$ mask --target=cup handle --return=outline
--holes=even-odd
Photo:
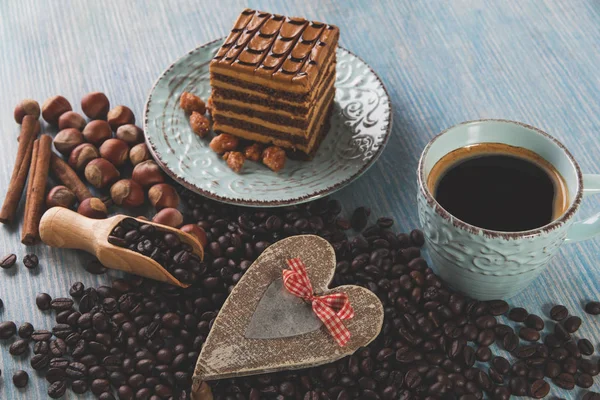
[[[590,239],[600,234],[600,212],[591,217],[574,223],[571,226],[567,235],[566,242],[572,243]],[[594,194],[600,194],[600,174],[584,174],[583,179],[583,193],[584,197]]]

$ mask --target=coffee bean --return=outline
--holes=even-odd
[[[15,323],[11,321],[3,321],[5,322],[0,322],[0,340],[5,340],[9,339],[15,335],[17,331],[17,329]]]
[[[36,354],[30,359],[30,363],[31,367],[35,370],[40,370],[46,368],[49,364],[49,360],[50,362],[49,356],[46,354]]]
[[[544,342],[548,348],[553,349],[553,348],[557,348],[561,346],[561,342],[555,334],[551,333],[545,336]]]
[[[514,354],[517,358],[524,359],[532,357],[535,355],[537,349],[535,345],[522,345],[524,346],[519,346],[514,352]]]
[[[39,341],[34,344],[33,350],[34,354],[49,354],[49,342],[45,341]]]
[[[583,397],[582,396],[582,400],[600,400],[600,393],[598,393],[590,391],[590,392],[585,393]]]
[[[501,374],[506,374],[509,372],[510,368],[510,364],[506,358],[498,356],[495,356],[491,361],[492,366]]]
[[[564,321],[563,325],[566,331],[570,333],[573,333],[577,331],[581,325],[582,321],[580,317],[574,316],[570,316]]]
[[[536,330],[531,328],[525,327],[524,327],[519,330],[519,337],[524,340],[531,342],[535,342],[539,340],[540,338],[540,333]]]
[[[568,311],[566,307],[562,305],[555,305],[550,311],[550,318],[556,321],[561,321],[568,317]]]
[[[33,333],[34,329],[33,325],[31,323],[25,322],[18,329],[18,335],[23,339],[29,339]]]
[[[71,287],[69,291],[69,295],[74,298],[79,299],[83,294],[84,288],[85,290],[84,284],[80,282],[75,282]]]
[[[32,253],[24,256],[23,261],[24,266],[29,269],[31,269],[35,268],[39,265],[39,261],[38,256]]]
[[[509,306],[507,302],[502,300],[493,300],[487,302],[488,308],[490,313],[495,316],[503,315],[504,314],[509,310]]]
[[[571,339],[571,336],[569,332],[560,324],[555,324],[554,334],[558,339],[563,341],[567,341]]]
[[[14,356],[23,354],[29,349],[28,345],[28,341],[24,339],[18,339],[10,345],[9,349],[9,353]]]
[[[108,380],[104,379],[96,379],[91,382],[91,386],[90,386],[92,393],[98,396],[101,394],[106,392],[110,390],[110,383]],[[146,397],[147,398],[150,396]]]
[[[550,358],[557,361],[561,361],[567,358],[569,354],[567,350],[563,348],[557,348],[553,350],[552,350],[550,354]]]
[[[504,336],[503,341],[503,346],[506,351],[510,352],[514,351],[517,347],[519,343],[519,338],[516,334],[512,333],[509,333]]]
[[[41,293],[36,296],[36,304],[38,308],[42,311],[50,310],[52,298],[46,293]]]
[[[557,377],[553,379],[554,384],[555,384],[561,388],[568,390],[572,390],[574,388],[575,384],[575,380],[573,376],[573,375],[566,373],[562,373],[557,376]]]
[[[71,388],[74,393],[79,394],[84,394],[89,388],[88,383],[84,380],[74,380],[71,384]]]
[[[508,314],[508,318],[513,321],[518,322],[524,322],[528,316],[528,312],[524,308],[518,307],[510,310]]]
[[[571,357],[567,357],[569,358],[564,359],[562,366],[562,372],[573,375],[577,372],[578,367],[577,360]]]
[[[50,368],[46,373],[46,379],[49,383],[53,383],[57,381],[64,380],[66,379],[66,374],[64,369],[56,368]]]
[[[57,368],[66,369],[69,365],[69,360],[63,357],[55,357],[50,359],[49,364],[50,368]]]
[[[90,261],[84,265],[85,270],[90,273],[96,275],[100,275],[106,273],[107,269],[97,260],[92,260]]]
[[[495,334],[493,330],[491,329],[485,329],[480,332],[477,338],[477,341],[479,345],[484,346],[488,346],[494,343],[495,339]]]
[[[506,335],[510,333],[514,333],[514,331],[510,326],[502,324],[499,324],[494,327],[494,331],[496,335],[496,339],[499,340],[503,340]]]
[[[61,357],[66,354],[67,350],[67,345],[65,341],[59,338],[55,340],[50,342],[49,347],[50,352],[53,357]]]
[[[510,380],[509,386],[511,391],[513,395],[518,396],[526,396],[528,392],[528,383],[526,379],[521,377],[512,377]]]
[[[544,323],[542,319],[538,316],[534,314],[529,314],[526,319],[524,324],[528,327],[537,331],[542,331],[544,328]]]
[[[67,384],[65,380],[58,380],[51,384],[48,389],[48,396],[54,399],[56,399],[62,397],[65,393],[67,388]]]
[[[37,342],[45,341],[49,341],[52,337],[52,333],[46,330],[35,330],[31,335],[31,339]]]
[[[28,375],[25,371],[21,370],[18,370],[14,372],[12,379],[14,386],[18,388],[23,388],[27,386],[29,380],[29,376]]]
[[[493,316],[489,315],[483,315],[485,316],[478,317],[475,322],[477,328],[482,329],[487,329],[492,328],[497,324],[496,320]]]
[[[546,364],[545,369],[545,375],[550,378],[555,378],[559,375],[561,371],[561,367],[560,366],[557,362],[550,361]]]
[[[585,306],[585,310],[588,314],[595,315],[600,315],[600,302],[596,301],[589,301]]]
[[[52,309],[58,312],[58,311],[62,311],[69,310],[71,309],[74,303],[72,299],[66,298],[56,298],[52,300],[51,301],[50,305]]]
[[[594,382],[592,376],[586,373],[582,373],[577,376],[576,382],[577,386],[578,386],[582,388],[588,388],[592,386]]]
[[[17,258],[15,254],[9,254],[1,258],[0,261],[0,267],[6,269],[13,267],[15,265]]]
[[[600,365],[597,363],[587,359],[581,359],[583,360],[579,360],[579,368],[584,372],[592,376],[595,376],[599,374],[600,370]]]
[[[581,358],[581,353],[576,342],[572,341],[565,343],[564,347],[569,353],[572,357],[577,359]]]
[[[539,379],[532,382],[529,387],[528,394],[532,397],[538,399],[543,398],[548,395],[548,394],[550,390],[550,386],[546,381]]]
[[[476,350],[475,355],[476,359],[481,362],[485,362],[491,359],[492,357],[492,353],[488,346],[483,346],[481,347],[480,347]]]

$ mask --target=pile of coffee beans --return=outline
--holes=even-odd
[[[32,368],[46,373],[49,397],[60,398],[68,388],[76,393],[92,392],[98,399],[189,399],[192,374],[197,356],[226,297],[259,254],[272,243],[291,235],[312,233],[327,239],[336,250],[337,264],[333,285],[356,284],[372,290],[384,304],[385,320],[381,334],[374,341],[351,356],[321,367],[210,382],[214,400],[236,400],[279,399],[283,400],[406,399],[505,399],[512,396],[546,397],[551,390],[550,382],[564,388],[589,387],[598,371],[598,362],[585,357],[595,352],[593,344],[586,339],[573,337],[582,322],[562,306],[553,307],[550,322],[521,308],[511,309],[505,301],[475,301],[453,292],[435,275],[421,256],[420,248],[424,243],[423,232],[394,233],[392,219],[381,218],[369,226],[370,210],[362,208],[349,218],[342,218],[340,202],[325,199],[289,208],[252,210],[219,204],[184,191],[181,195],[189,210],[185,221],[195,222],[206,231],[208,242],[204,261],[199,263],[203,273],[195,273],[191,288],[183,289],[137,277],[113,280],[112,285],[86,289],[82,283],[74,283],[68,292],[76,302],[42,296],[41,305],[56,311],[56,325],[50,330],[34,330],[30,324],[24,324],[17,330],[22,339],[34,341]],[[6,322],[0,324],[0,338],[15,335],[17,325]],[[490,346],[494,343],[509,352],[511,356],[494,355]],[[131,229],[145,235],[140,224],[112,236],[123,239]],[[553,330],[541,341],[541,330],[550,326]],[[600,394],[587,392],[586,400],[598,399]],[[171,258],[178,252],[158,247]],[[351,227],[361,230],[361,234],[348,236]]]
[[[114,228],[108,238],[108,243],[135,251],[151,258],[159,263],[181,282],[186,283],[194,283],[206,273],[206,267],[198,255],[193,253],[191,246],[181,241],[178,235],[173,233],[159,230],[152,224],[144,224],[132,218],[125,218]]]

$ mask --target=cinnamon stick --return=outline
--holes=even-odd
[[[30,167],[34,141],[40,129],[40,125],[38,120],[28,115],[23,118],[17,155],[14,166],[6,197],[0,211],[0,223],[6,224],[14,221],[19,202],[24,188]]]
[[[31,245],[36,243],[39,239],[39,226],[41,218],[45,208],[44,203],[45,192],[50,164],[51,154],[52,137],[48,135],[43,135],[35,141],[32,156],[26,202],[24,222],[21,238],[21,242],[26,245]]]
[[[88,198],[93,197],[87,186],[83,183],[75,171],[63,160],[55,154],[53,152],[50,162],[50,167],[53,174],[61,183],[72,191],[76,196],[80,202]]]

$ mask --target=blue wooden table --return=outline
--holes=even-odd
[[[242,7],[251,7],[289,15],[300,15],[338,25],[341,30],[341,44],[368,62],[386,84],[393,103],[394,125],[391,140],[381,159],[358,181],[338,193],[347,213],[360,204],[370,205],[374,215],[390,215],[396,219],[397,228],[405,231],[417,226],[415,167],[422,148],[437,132],[461,121],[482,118],[507,118],[530,123],[556,136],[571,150],[585,172],[600,172],[600,4],[595,0],[313,0],[300,2],[212,0],[152,1],[109,0],[97,1],[60,1],[4,0],[0,1],[0,128],[3,138],[0,148],[0,188],[7,188],[16,152],[18,127],[11,118],[14,105],[22,98],[44,99],[62,93],[77,106],[82,95],[95,89],[108,93],[112,103],[130,105],[140,121],[145,99],[155,79],[173,60],[198,45],[225,35]],[[34,296],[42,290],[54,295],[65,294],[70,284],[79,279],[87,285],[98,285],[110,280],[110,275],[95,277],[80,268],[85,255],[38,246],[27,249],[19,243],[20,227],[2,227],[0,253],[16,252],[20,259],[29,250],[38,253],[42,262],[38,272],[30,272],[21,265],[11,271],[0,271],[0,297],[6,302],[0,320],[31,321],[37,326],[50,326],[50,317],[35,309]],[[546,315],[551,304],[560,302],[585,319],[580,333],[600,346],[600,321],[582,313],[584,301],[600,298],[600,240],[566,246],[537,281],[509,303]],[[0,399],[46,399],[47,382],[34,378],[26,391],[16,390],[9,379],[16,368],[32,371],[25,359],[10,357],[6,347],[0,347]],[[599,210],[599,199],[588,199],[580,212],[586,215]],[[577,397],[579,392],[562,392],[553,386],[552,393],[561,397]]]

